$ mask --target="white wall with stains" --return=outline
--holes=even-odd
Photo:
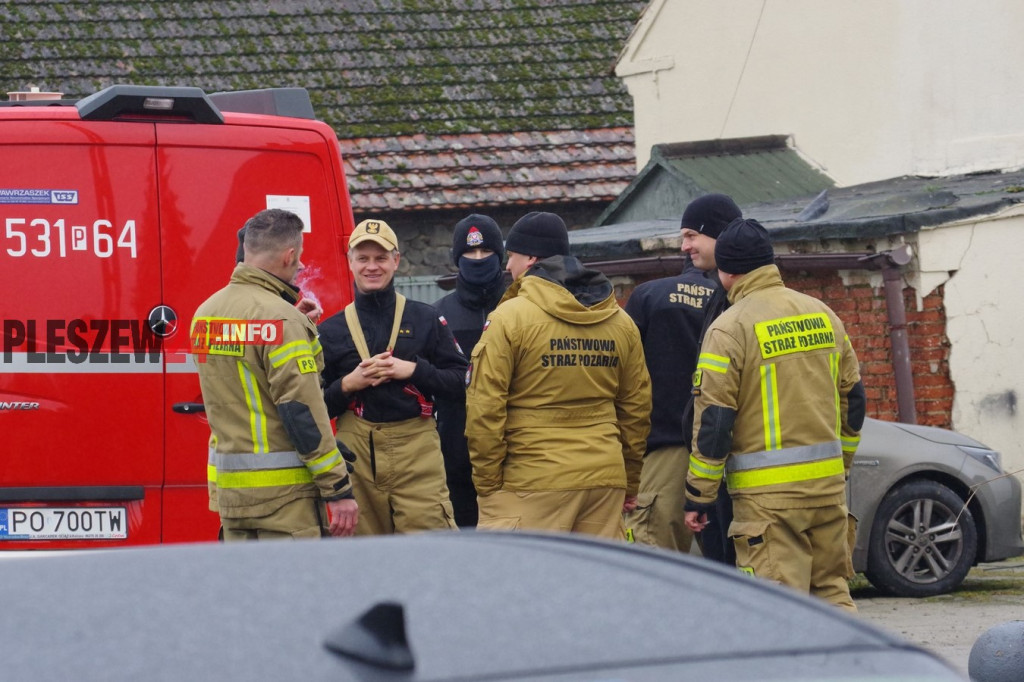
[[[1021,403],[1024,398],[1024,285],[1024,206],[1016,205],[996,215],[945,225],[919,233],[917,270],[909,282],[923,297],[943,283],[950,353],[950,373],[955,389],[952,419],[954,428],[1002,452],[1004,467],[1024,479],[1024,417]]]

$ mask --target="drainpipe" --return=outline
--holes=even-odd
[[[898,420],[902,423],[916,424],[915,396],[907,331],[906,311],[903,305],[901,267],[909,263],[913,255],[911,247],[905,244],[892,250],[876,253],[806,254],[778,254],[775,261],[782,270],[825,270],[832,271],[844,269],[881,270],[883,277],[895,383],[897,396]],[[586,263],[608,276],[624,275],[673,276],[682,271],[684,257],[680,255]]]
[[[901,267],[909,263],[913,255],[911,247],[905,244],[890,251],[867,254],[784,254],[777,257],[780,267],[791,269],[878,269],[882,271],[897,399],[898,421],[902,423],[917,424],[915,395],[907,329],[906,311],[903,303]]]
[[[905,263],[900,263],[891,255],[886,258],[882,270],[890,332],[890,338],[897,393],[898,418],[901,423],[917,424],[913,376],[907,332],[906,312],[903,304],[901,275],[899,267],[909,261],[911,255],[908,245]]]

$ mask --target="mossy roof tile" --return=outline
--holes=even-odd
[[[78,98],[115,83],[199,86],[210,92],[278,86],[307,87],[317,115],[332,126],[350,150],[358,146],[382,150],[380,158],[356,155],[348,160],[356,209],[378,203],[368,195],[381,171],[395,187],[414,187],[412,154],[448,154],[453,148],[485,150],[490,166],[504,168],[509,179],[531,176],[530,163],[546,176],[564,165],[590,164],[592,173],[614,181],[576,190],[578,169],[566,170],[561,184],[546,191],[609,201],[626,185],[618,179],[633,170],[632,100],[612,71],[613,62],[647,0],[245,0],[199,1],[8,0],[0,6],[0,23],[6,38],[0,65],[0,81],[11,91],[34,85]],[[480,173],[475,180],[460,179],[461,195],[446,190],[426,196],[427,206],[448,205],[473,197],[500,204],[502,189]],[[482,161],[479,155],[458,160],[477,167]]]

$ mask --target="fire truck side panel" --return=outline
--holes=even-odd
[[[163,251],[164,303],[177,312],[182,322],[178,335],[168,340],[165,505],[163,534],[165,542],[194,539],[195,509],[206,509],[206,459],[209,425],[202,413],[174,413],[174,404],[202,401],[193,357],[184,354],[192,314],[204,299],[227,283],[235,261],[237,231],[249,217],[268,206],[293,207],[308,222],[302,258],[305,268],[299,279],[305,295],[315,298],[330,315],[351,300],[351,292],[340,247],[342,224],[351,231],[351,212],[346,199],[337,192],[335,143],[330,129],[316,122],[293,122],[311,130],[274,126],[180,126],[168,124],[158,125],[158,160]],[[323,126],[332,137],[326,140],[318,128]]]
[[[160,300],[160,247],[153,125],[64,121],[47,127],[24,121],[4,121],[0,128],[0,145],[8,162],[0,165],[0,257],[3,274],[3,370],[0,374],[0,490],[0,526],[26,520],[24,510],[47,506],[61,511],[33,514],[24,526],[31,534],[33,519],[63,526],[70,536],[126,534],[127,539],[50,541],[5,539],[0,548],[52,547],[159,542],[160,488],[163,477],[163,371],[159,350],[144,324],[149,310]],[[120,514],[68,511],[84,507],[126,509]]]
[[[0,166],[0,333],[0,550],[93,548],[216,539],[219,518],[207,508],[208,424],[204,415],[195,357],[189,354],[189,325],[198,304],[227,283],[236,259],[237,231],[253,213],[272,206],[293,210],[307,222],[300,287],[331,316],[353,298],[344,248],[354,223],[338,143],[330,126],[318,121],[265,114],[209,113],[196,98],[189,105],[210,123],[188,122],[179,114],[132,113],[134,92],[125,92],[121,103],[109,98],[88,109],[93,121],[70,106],[0,107],[0,146],[6,162]],[[124,101],[129,115],[116,113]]]

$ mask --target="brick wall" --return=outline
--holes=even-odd
[[[951,344],[946,332],[946,315],[943,287],[925,297],[921,312],[916,311],[916,302],[913,289],[904,289],[904,304],[908,311],[908,333],[914,377],[917,418],[917,423],[952,429],[952,412],[955,389],[950,376],[949,360]]]
[[[868,402],[868,415],[894,422],[898,414],[896,388],[891,354],[890,333],[884,290],[864,284],[845,287],[836,273],[802,273],[788,271],[783,274],[787,285],[794,289],[821,299],[832,308],[843,321],[859,359]],[[919,312],[914,289],[905,288],[903,294],[918,424],[950,428],[954,390],[949,371],[949,341],[945,333],[946,322],[942,288],[926,297]]]

